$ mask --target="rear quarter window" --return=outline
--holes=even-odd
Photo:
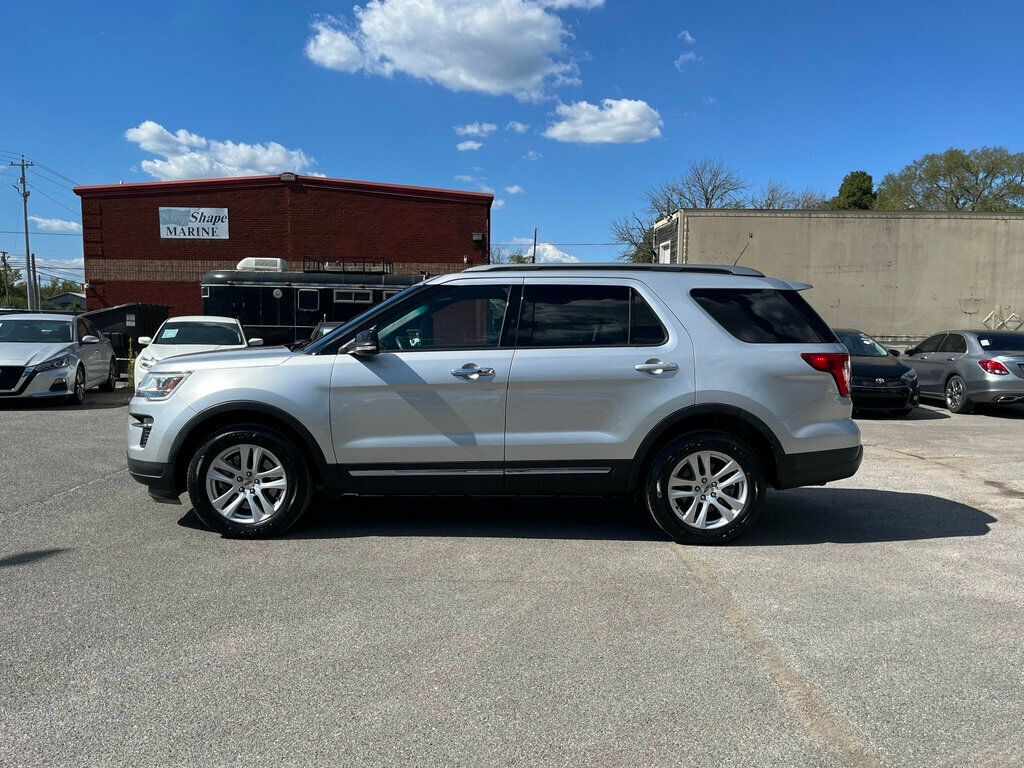
[[[690,295],[722,328],[741,341],[748,343],[838,343],[836,336],[804,299],[795,290],[759,289],[728,289],[710,288],[691,290]]]

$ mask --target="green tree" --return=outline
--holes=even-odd
[[[491,249],[490,260],[490,264],[523,264],[532,263],[529,254],[520,249],[510,250],[503,247],[495,247]]]
[[[864,171],[853,171],[843,179],[837,195],[829,201],[828,207],[833,210],[871,210],[875,205],[877,194],[874,190],[874,184],[872,176]]]
[[[984,147],[967,151],[957,148],[951,148],[941,153],[927,154],[911,163],[898,172],[886,175],[879,187],[876,208],[885,210],[970,211],[1015,211],[1024,209],[1024,153],[1013,153],[1003,147]]]
[[[652,263],[657,261],[653,243],[653,223],[649,218],[645,218],[633,213],[628,216],[612,222],[612,235],[615,242],[623,246],[619,256],[620,261],[635,263]]]
[[[21,271],[12,267],[9,261],[5,264],[0,263],[0,306],[12,308],[23,308],[27,306],[26,293]]]

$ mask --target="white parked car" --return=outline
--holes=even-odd
[[[168,319],[160,327],[154,337],[140,337],[138,342],[146,348],[137,356],[135,364],[135,381],[139,382],[149,369],[158,361],[175,356],[202,352],[228,350],[262,345],[262,339],[254,338],[246,341],[243,328],[236,318],[216,316],[182,316]]]
[[[0,315],[0,398],[63,398],[67,403],[77,404],[83,401],[86,389],[97,386],[106,391],[114,390],[117,379],[116,357],[111,344],[87,318],[58,314],[21,314]]]

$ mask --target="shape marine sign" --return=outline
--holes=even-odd
[[[165,239],[229,239],[229,220],[227,208],[193,208],[159,207],[160,238]]]

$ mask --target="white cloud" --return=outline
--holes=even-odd
[[[464,183],[475,183],[475,176],[465,174],[461,174],[454,177],[455,180]]]
[[[563,142],[590,143],[641,143],[661,136],[662,121],[659,114],[643,100],[623,100],[603,99],[601,106],[582,101],[570,105],[558,104],[556,114],[562,119],[550,125],[544,132],[544,137]]]
[[[516,195],[523,194],[525,191],[523,187],[517,184],[512,185],[504,187],[506,192],[511,195]]]
[[[544,155],[531,149],[526,152],[523,156],[523,158],[530,161],[534,161],[538,160]]]
[[[598,8],[604,0],[371,0],[355,7],[351,21],[328,17],[312,23],[313,34],[305,46],[305,56],[318,66],[349,73],[359,71],[389,77],[397,73],[438,84],[454,91],[470,91],[494,95],[510,94],[522,100],[539,100],[555,86],[579,83],[576,66],[567,52],[565,41],[571,37],[555,11],[570,8]]]
[[[318,65],[328,69],[349,73],[357,72],[363,65],[363,55],[356,43],[344,32],[323,21],[317,21],[312,25],[316,35],[309,39],[304,52],[308,59]]]
[[[143,160],[140,167],[152,177],[162,180],[276,174],[287,171],[317,175],[310,170],[315,164],[315,159],[298,150],[289,149],[275,142],[250,144],[242,142],[211,140],[180,128],[174,134],[156,122],[148,120],[125,132],[125,138],[146,151],[164,158]]]
[[[501,209],[505,207],[506,201],[500,198],[496,198],[493,200],[492,207],[494,209]]]
[[[581,260],[577,257],[562,251],[554,245],[550,243],[538,243],[536,263],[579,263]],[[533,253],[532,238],[524,237],[513,237],[511,243],[518,245],[530,246],[526,249],[526,256],[531,257]]]
[[[457,135],[464,136],[485,137],[497,130],[497,125],[490,123],[473,122],[465,125],[453,127]]]
[[[686,52],[677,57],[674,64],[678,71],[684,71],[685,66],[690,63],[702,61],[702,57],[693,52]]]
[[[690,45],[696,44],[696,40],[691,33],[687,30],[682,30],[678,36],[679,39]]]
[[[706,105],[713,105],[719,102],[719,98],[712,96],[705,96],[701,98],[702,103]]]
[[[76,233],[82,231],[82,227],[79,223],[72,221],[55,218],[46,218],[30,215],[28,219],[35,224],[37,230],[43,232],[66,233]]]
[[[521,134],[527,133],[531,125],[517,121],[509,121],[506,126],[506,130]]]
[[[474,151],[478,150],[484,146],[482,142],[468,140],[458,143],[456,146],[457,150],[461,152],[468,151]]]

